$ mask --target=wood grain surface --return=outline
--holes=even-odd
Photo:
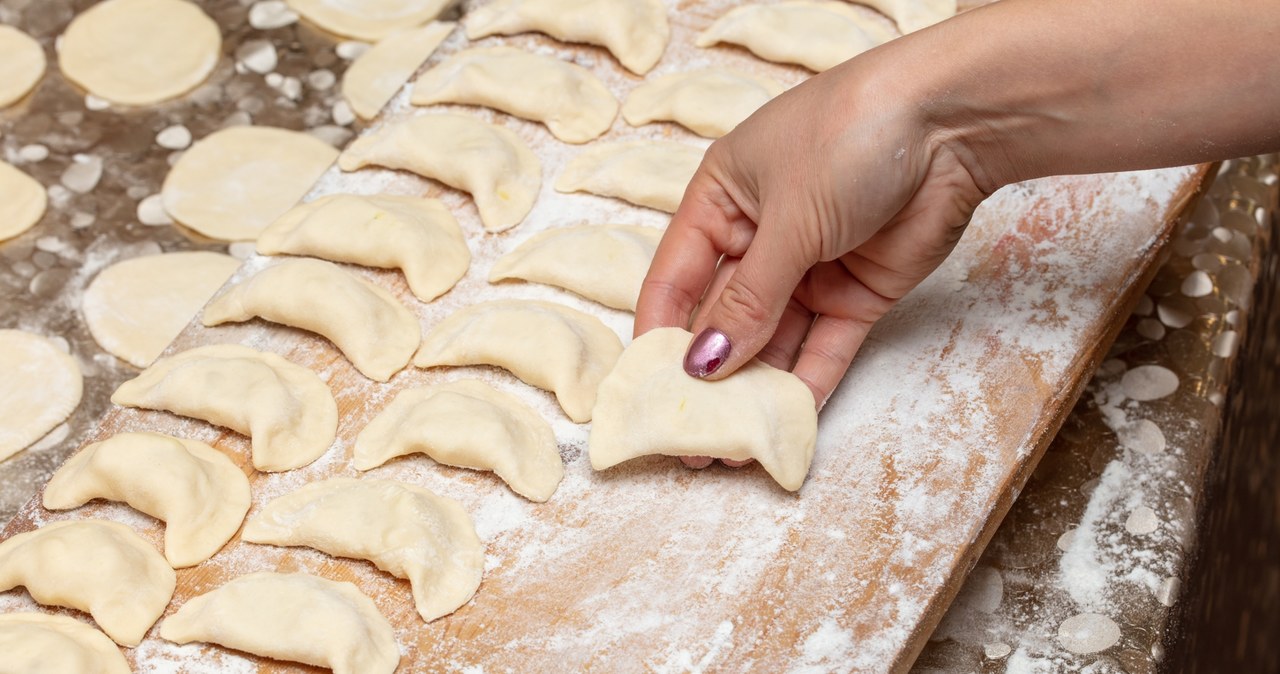
[[[522,500],[491,474],[438,466],[421,455],[402,458],[367,474],[410,482],[459,500],[472,514],[488,550],[485,578],[475,598],[451,616],[423,625],[406,584],[361,561],[336,559],[314,551],[257,546],[234,540],[208,563],[178,572],[178,590],[167,612],[236,576],[258,570],[305,571],[359,585],[393,624],[403,653],[400,672],[727,671],[903,671],[909,666],[1021,486],[1140,291],[1177,218],[1207,176],[1206,166],[1151,172],[1049,179],[1005,188],[983,205],[953,257],[876,327],[845,382],[820,416],[819,446],[807,484],[795,495],[778,488],[759,467],[690,471],[663,457],[636,460],[602,473],[592,472],[586,454],[587,426],[570,423],[551,397],[494,368],[407,369],[382,385],[360,376],[326,339],[261,321],[208,329],[193,321],[168,352],[210,343],[239,343],[274,352],[317,371],[333,391],[340,410],[339,439],[319,461],[303,469],[270,475],[252,470],[247,437],[161,412],[113,409],[88,442],[124,431],[153,430],[208,442],[234,457],[252,481],[255,513],[269,500],[318,478],[358,475],[349,465],[354,436],[403,388],[475,376],[521,397],[553,424],[567,472],[558,492],[544,505]],[[666,215],[585,194],[558,195],[550,186],[569,158],[582,149],[555,141],[543,127],[477,108],[437,106],[501,123],[528,142],[542,161],[544,189],[525,223],[503,235],[484,234],[469,197],[404,172],[369,169],[350,174],[331,169],[309,197],[341,192],[437,195],[459,217],[476,259],[456,289],[429,305],[416,301],[397,272],[349,268],[396,293],[428,330],[455,309],[488,298],[530,298],[554,300],[596,315],[628,341],[632,317],[551,288],[519,283],[489,284],[484,280],[495,258],[542,229],[584,222],[664,225]],[[774,76],[790,85],[806,77],[799,69],[763,64],[740,49],[695,50],[691,38],[732,4],[726,0],[672,4],[672,44],[653,75],[716,63]],[[154,628],[141,646],[126,653],[138,671],[314,671],[212,646],[167,644]],[[595,71],[621,101],[638,82],[603,51],[533,35],[483,40],[563,56]],[[95,502],[67,514],[45,512],[36,497],[3,529],[3,538],[60,519],[102,517],[126,522],[159,546],[163,525],[118,504]],[[633,129],[619,118],[604,139],[669,138],[707,145],[672,124]],[[0,611],[35,609],[24,589],[0,593]],[[383,114],[383,122],[435,110],[410,109],[404,91]],[[457,31],[427,65],[468,44]],[[262,257],[247,260],[232,283],[274,262]]]

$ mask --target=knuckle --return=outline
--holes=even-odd
[[[671,282],[647,277],[642,284],[642,295],[655,295],[660,298],[676,305],[682,310],[691,311],[698,301],[688,290]]]
[[[769,308],[764,297],[740,280],[735,278],[728,283],[721,292],[719,300],[726,313],[745,326],[767,323],[770,318]]]

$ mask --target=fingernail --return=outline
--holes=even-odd
[[[703,377],[713,374],[724,364],[730,354],[731,346],[729,339],[723,332],[713,328],[706,328],[693,339],[685,356],[683,365],[687,374],[696,377]]]

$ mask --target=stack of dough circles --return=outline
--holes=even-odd
[[[270,127],[239,126],[220,130],[198,142],[185,152],[171,170],[163,183],[162,196],[165,209],[179,223],[211,238],[230,241],[255,240],[262,230],[296,204],[339,155],[336,149],[305,133]]]
[[[221,35],[217,24],[193,3],[182,0],[106,0],[81,13],[69,24],[59,43],[59,64],[65,76],[94,95],[112,102],[127,105],[149,105],[179,96],[193,89],[206,79],[216,66],[221,50]]]
[[[239,267],[238,259],[221,253],[193,251],[151,255],[121,261],[105,269],[94,278],[83,295],[82,309],[88,329],[99,345],[109,353],[141,369],[149,366]]]
[[[23,172],[0,160],[0,241],[14,237],[26,231],[36,224],[44,214],[47,204],[47,193],[41,184]]]
[[[376,42],[398,31],[415,28],[435,18],[450,4],[451,0],[286,0],[287,4],[308,20],[322,28],[335,34],[360,40]]]
[[[22,98],[34,88],[44,73],[46,66],[46,59],[40,44],[22,32],[8,26],[0,25],[0,108],[7,107]]]
[[[81,401],[83,385],[82,373],[75,360],[48,338],[18,330],[0,330],[0,461],[5,459],[39,439],[68,417]]]

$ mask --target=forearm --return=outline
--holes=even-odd
[[[1123,170],[1193,163],[1280,150],[1280,3],[1272,0],[1003,0],[902,40],[900,47],[880,50],[878,72],[899,72],[919,106],[915,112],[942,143],[957,154],[985,189],[1045,175]]]

